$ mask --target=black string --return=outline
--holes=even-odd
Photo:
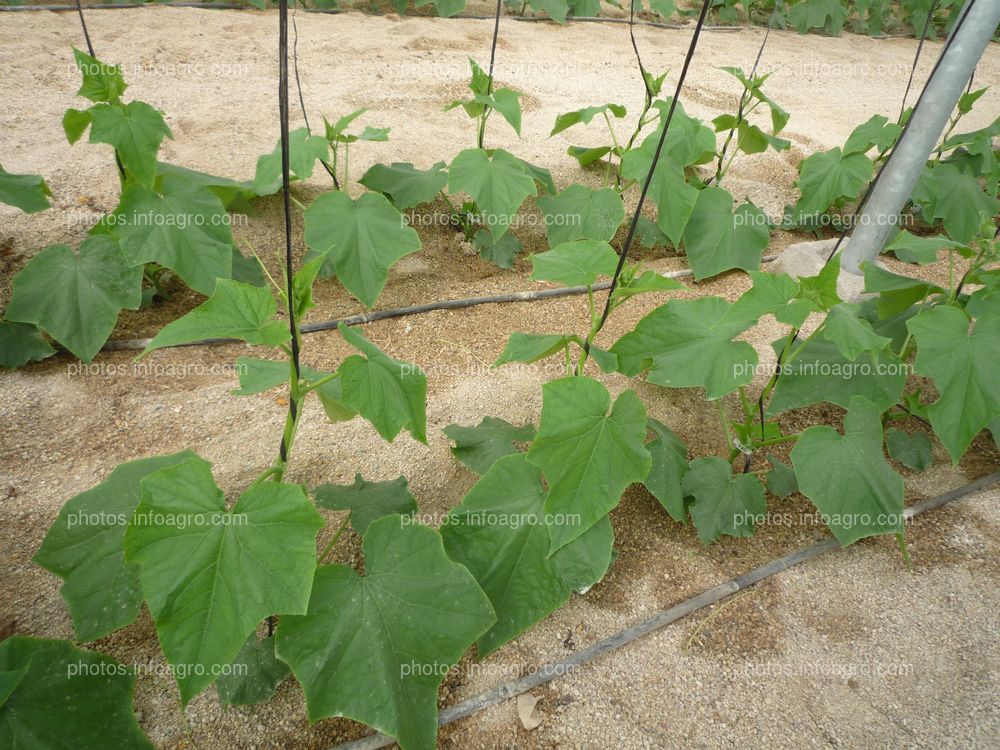
[[[914,79],[915,73],[922,51],[923,46],[928,33],[932,17],[937,5],[938,0],[932,0],[931,5],[926,18],[915,55],[908,82],[904,93],[898,122],[902,123],[905,111],[906,101]]]
[[[612,277],[607,299],[597,329],[602,328],[610,312],[612,298],[635,236],[642,208],[651,184],[657,164],[662,152],[668,130],[692,59],[694,54],[711,0],[704,0],[694,32],[678,81],[651,164],[648,172],[620,254],[615,272]],[[589,342],[584,348],[589,352]]]
[[[739,125],[744,121],[745,108],[751,98],[746,90],[740,98],[737,114],[736,123],[730,130],[724,142],[718,163],[720,171],[734,133]],[[777,16],[782,0],[775,0],[775,4],[764,36],[749,75],[749,80],[753,80],[758,69],[769,35]],[[716,176],[712,175],[705,183],[710,185]]]
[[[497,0],[493,34],[491,46],[490,58],[488,71],[487,96],[489,96],[492,92],[493,76],[496,50],[498,42],[499,25],[502,7],[502,0]]]
[[[78,12],[79,18],[85,39],[88,52],[91,57],[96,59],[96,55],[92,44],[84,18],[81,4],[81,0],[76,0],[76,5]]]
[[[642,0],[633,0],[630,6],[629,23],[629,31],[631,43],[636,59],[642,75],[645,93],[645,101],[647,109],[651,105],[654,95],[649,78],[648,71],[642,61],[635,34],[635,22],[634,18],[635,4]]]
[[[296,329],[293,280],[292,235],[290,197],[288,80],[288,0],[279,0],[279,113],[281,137],[281,158],[285,240],[285,268],[287,301],[291,339],[292,375],[297,382],[300,376],[299,343]],[[283,464],[287,460],[289,447],[283,436],[279,451],[280,459]],[[297,404],[295,398],[289,398],[289,414],[293,423],[297,416]]]

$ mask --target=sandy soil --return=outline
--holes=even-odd
[[[714,617],[687,645],[703,613],[539,691],[545,723],[531,734],[520,728],[511,703],[442,732],[443,747],[919,747],[993,747],[1000,743],[996,631],[997,492],[988,493],[915,523],[910,532],[914,571],[904,569],[892,542],[876,539],[774,579]],[[14,616],[17,632],[68,638],[72,633],[56,580],[29,561],[64,500],[102,480],[118,462],[189,447],[213,462],[220,486],[234,494],[273,459],[286,408],[277,392],[242,400],[227,395],[236,382],[228,366],[248,348],[234,345],[157,352],[146,361],[163,371],[137,372],[126,353],[105,354],[83,372],[64,356],[0,377],[0,517],[4,549],[0,611]],[[520,422],[537,419],[546,367],[490,370],[509,332],[583,331],[586,313],[579,298],[526,305],[489,306],[372,324],[365,333],[398,358],[417,362],[429,375],[427,447],[404,436],[387,445],[361,420],[331,428],[313,410],[299,433],[290,478],[306,484],[407,476],[424,512],[442,514],[459,501],[475,478],[452,459],[440,428],[493,415]],[[277,137],[274,55],[277,19],[274,14],[148,8],[89,14],[98,56],[123,63],[131,94],[164,109],[175,136],[162,153],[174,163],[245,180]],[[376,161],[410,160],[423,168],[472,144],[473,130],[463,116],[440,107],[464,91],[469,54],[485,62],[491,28],[484,21],[298,15],[302,87],[312,122],[369,106],[363,124],[393,127],[390,143],[362,145],[350,155],[354,179]],[[646,492],[633,487],[613,516],[620,556],[606,580],[479,665],[466,660],[442,690],[442,705],[462,699],[599,639],[745,570],[826,535],[822,529],[800,523],[765,527],[751,540],[725,540],[705,550],[690,530],[673,523]],[[0,124],[5,134],[0,160],[9,171],[43,173],[56,194],[55,209],[28,218],[0,206],[0,302],[6,301],[11,277],[38,250],[52,242],[78,242],[95,216],[114,207],[118,184],[107,147],[64,143],[61,112],[80,103],[68,45],[83,44],[73,15],[0,14]],[[791,113],[792,151],[738,159],[726,186],[776,215],[794,198],[795,165],[805,154],[842,143],[854,126],[875,113],[896,113],[916,46],[912,40],[831,39],[773,32],[764,59],[775,98]],[[578,169],[564,148],[601,137],[600,129],[545,138],[558,112],[616,100],[636,111],[642,95],[624,26],[503,24],[497,66],[499,81],[525,91],[523,138],[492,122],[487,141],[552,169],[557,184],[600,179]],[[327,721],[308,727],[300,690],[289,680],[266,707],[222,710],[210,689],[187,711],[193,737],[201,748],[324,748],[367,731],[351,721]],[[527,280],[528,261],[507,273],[467,253],[448,229],[424,229],[424,250],[397,265],[378,307],[541,286]],[[706,119],[735,106],[738,91],[715,65],[751,65],[763,31],[706,32],[683,100],[689,112]],[[613,376],[604,380],[613,393],[634,386],[652,413],[680,433],[696,456],[720,452],[723,442],[713,410],[695,391],[672,392]],[[936,444],[937,464],[923,475],[906,475],[910,501],[935,494],[996,469],[999,456],[983,435],[956,468]],[[171,683],[165,676],[144,675],[136,693],[142,725],[158,747],[187,746]],[[160,661],[152,622],[144,613],[137,624],[93,645],[128,664]],[[280,208],[271,198],[235,233],[241,246],[255,249],[276,268]],[[691,32],[640,29],[636,32],[648,68],[678,70]],[[199,301],[183,291],[157,310],[124,314],[115,337],[146,336]],[[347,351],[335,333],[308,336],[304,358],[313,367],[334,366]],[[320,283],[316,321],[359,311],[336,282]],[[660,301],[647,298],[624,310],[604,331],[609,344]],[[787,430],[840,419],[841,409],[820,407],[784,416]],[[743,274],[731,274],[688,291],[736,297],[748,286]],[[843,676],[854,666],[910,664],[905,677]],[[1000,51],[993,47],[976,72],[980,86],[1000,82]],[[779,328],[767,321],[747,334],[765,361]],[[968,121],[969,129],[989,122],[997,110],[997,93],[991,89]],[[683,267],[683,260],[655,251],[643,256],[657,270]],[[328,187],[318,174],[294,190],[304,202]],[[542,229],[529,226],[521,235],[529,251],[544,248]],[[798,496],[770,506],[796,515],[811,507]],[[351,538],[338,555],[343,562],[360,562],[358,539]],[[923,81],[939,47],[929,43],[916,77]],[[800,237],[777,233],[771,253]],[[839,665],[819,677],[810,673],[817,663]],[[947,268],[929,267],[923,273],[946,279]]]

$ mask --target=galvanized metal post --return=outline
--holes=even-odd
[[[908,127],[896,145],[875,187],[863,207],[849,241],[841,256],[841,270],[860,275],[860,264],[873,261],[883,248],[895,228],[896,220],[912,191],[925,165],[978,62],[1000,22],[1000,0],[967,0],[959,18],[965,18],[953,32],[932,75],[911,115]]]

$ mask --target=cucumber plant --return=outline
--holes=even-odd
[[[90,142],[112,146],[122,190],[117,207],[94,226],[75,252],[69,245],[52,245],[37,253],[13,279],[13,292],[4,314],[6,324],[20,324],[13,355],[7,360],[15,365],[50,352],[29,329],[35,325],[85,362],[90,362],[110,335],[122,309],[137,309],[158,294],[165,295],[164,284],[173,274],[198,293],[212,294],[217,278],[240,278],[255,283],[264,283],[256,264],[244,257],[235,246],[226,208],[249,198],[250,190],[243,184],[159,162],[156,155],[164,138],[173,136],[160,111],[143,102],[122,100],[127,86],[119,69],[74,49],[75,60],[84,80],[78,94],[94,103],[87,110],[68,109],[62,121],[69,143],[76,143],[89,128]],[[43,182],[28,185],[21,179],[31,206],[38,206],[47,188]]]
[[[248,669],[224,677],[219,696],[237,702],[267,700],[290,670],[304,687],[310,720],[337,715],[357,719],[395,736],[404,748],[432,748],[436,731],[436,687],[469,645],[493,626],[496,618],[488,600],[467,570],[447,557],[439,533],[410,519],[417,505],[403,477],[388,483],[357,479],[352,486],[321,485],[312,492],[287,478],[296,434],[309,401],[319,401],[327,418],[334,423],[361,416],[390,442],[403,431],[426,443],[425,377],[419,368],[392,358],[359,332],[341,325],[340,336],[356,351],[330,373],[300,365],[301,319],[314,306],[311,286],[328,258],[317,254],[276,290],[285,314],[279,318],[275,297],[269,289],[221,278],[209,300],[161,330],[142,353],[207,337],[233,338],[276,351],[286,359],[239,358],[240,397],[287,385],[290,407],[276,459],[248,484],[231,507],[214,479],[211,464],[191,451],[137,460],[119,466],[101,485],[68,501],[51,528],[34,560],[64,580],[63,591],[79,641],[92,641],[132,624],[144,602],[152,615],[165,658],[174,669],[183,706],[215,681],[217,673],[235,661]],[[328,563],[349,523],[364,539],[365,575],[346,565]],[[120,679],[116,696],[93,694],[93,706],[126,723],[122,694],[130,691],[132,677]],[[323,532],[326,522],[317,507],[350,511],[335,531]],[[74,700],[88,685],[64,680],[55,697]],[[32,682],[14,687],[13,700],[30,705]],[[149,746],[139,733],[121,733],[122,747]],[[30,662],[49,675],[57,661]],[[320,548],[316,542],[321,531],[329,538]],[[57,738],[74,727],[53,728]]]

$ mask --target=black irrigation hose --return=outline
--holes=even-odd
[[[617,265],[608,290],[608,296],[597,329],[601,329],[605,323],[610,312],[612,298],[635,236],[641,211],[651,184],[656,167],[661,154],[672,118],[697,45],[707,12],[712,0],[704,0],[674,93],[652,161],[641,191]],[[589,338],[584,350],[589,351]]]
[[[579,286],[574,287],[514,292],[497,295],[437,301],[355,315],[343,318],[300,325],[300,333],[305,334],[336,329],[342,323],[347,326],[356,326],[378,321],[443,310],[467,308],[485,304],[496,304],[526,302],[585,294],[588,287]],[[110,340],[102,347],[102,351],[124,351],[145,349],[152,338]],[[164,349],[194,346],[240,343],[240,339],[222,338],[210,338],[191,342],[160,347]],[[663,273],[666,278],[681,278],[694,275],[690,268]],[[593,287],[594,291],[610,288],[610,282],[598,282]],[[778,255],[762,256],[761,263],[771,262],[777,259]]]
[[[443,726],[473,715],[487,708],[501,703],[549,682],[689,615],[800,564],[829,552],[842,548],[836,538],[830,537],[818,543],[787,554],[693,597],[571,655],[563,660],[548,663],[528,675],[461,702],[440,712],[438,723]],[[987,488],[1000,481],[1000,470],[936,497],[918,503],[904,510],[904,518],[909,519]],[[394,743],[394,739],[381,734],[375,734],[337,745],[330,750],[378,750]]]

